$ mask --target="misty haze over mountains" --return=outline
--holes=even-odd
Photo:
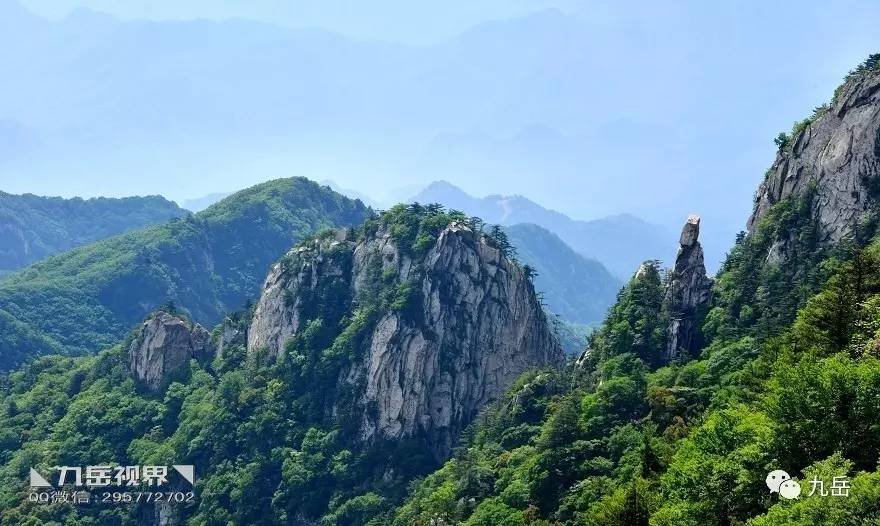
[[[51,18],[63,18],[74,5],[111,13],[123,19],[178,20],[202,19],[219,20],[234,18],[248,19],[289,27],[319,27],[360,39],[374,39],[403,42],[411,44],[425,44],[452,37],[471,26],[484,21],[522,16],[541,9],[552,8],[570,8],[577,5],[577,0],[480,0],[460,3],[437,0],[423,0],[416,2],[405,0],[374,0],[370,2],[352,2],[348,0],[251,0],[247,2],[218,0],[190,0],[183,2],[172,0],[128,0],[124,3],[113,0],[21,0],[22,4],[42,15]]]
[[[387,209],[398,203],[439,203],[452,210],[457,210],[482,218],[486,223],[508,226],[537,225],[559,237],[580,255],[599,262],[606,267],[620,280],[628,280],[643,261],[657,259],[671,264],[677,245],[677,232],[660,225],[650,223],[631,214],[621,214],[588,221],[576,221],[557,211],[546,208],[521,195],[505,196],[495,194],[480,198],[472,196],[447,181],[435,181],[407,197],[396,197],[388,201],[381,201],[361,192],[342,187],[331,180],[322,180],[320,184],[352,199],[358,199],[375,210]],[[181,206],[195,213],[224,198],[228,194],[217,193],[186,201]],[[707,262],[712,270],[720,264],[721,254],[711,254]],[[405,192],[404,188],[394,191],[398,196]]]
[[[675,233],[659,225],[651,224],[633,215],[623,214],[590,221],[576,221],[561,213],[545,208],[522,196],[517,195],[511,196],[492,195],[482,198],[472,197],[459,188],[445,181],[438,181],[432,183],[409,201],[423,203],[440,203],[448,208],[458,210],[481,218],[488,223],[504,225],[535,224],[547,229],[556,234],[577,252],[584,256],[600,261],[620,279],[628,280],[643,261],[655,259],[671,262],[677,247]],[[721,261],[711,261],[713,268]]]
[[[166,3],[153,21],[136,20],[147,11],[147,4],[132,4],[121,19],[84,8],[62,14],[76,4],[34,0],[27,4],[63,17],[53,21],[35,15],[11,0],[0,0],[0,71],[5,85],[0,105],[0,184],[5,191],[69,196],[162,194],[179,202],[213,192],[229,192],[272,178],[299,175],[329,180],[387,203],[392,188],[444,179],[474,195],[519,194],[581,221],[627,212],[676,230],[684,210],[702,214],[704,243],[710,259],[717,260],[743,224],[756,184],[775,153],[771,138],[809,108],[824,102],[839,78],[877,42],[864,42],[874,5],[848,1],[838,10],[782,3],[771,6],[705,6],[700,3],[628,10],[610,3],[550,2],[488,3],[447,14],[429,43],[414,44],[406,37],[418,34],[418,26],[378,41],[374,35],[349,36],[310,25],[346,31],[351,27],[341,7],[327,18],[284,15],[277,25],[248,20],[184,20],[211,8],[201,1],[190,13]],[[396,2],[377,5],[374,19],[388,18],[388,25],[429,24]],[[257,3],[247,12],[234,12],[224,3],[206,16],[219,19],[232,15],[268,20],[273,6]],[[800,42],[798,55],[780,63],[769,50],[806,30],[814,37]],[[101,9],[117,9],[111,2],[91,2]]]

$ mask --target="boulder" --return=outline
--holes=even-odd
[[[128,351],[130,371],[134,378],[152,392],[158,392],[177,374],[188,367],[189,360],[194,358],[203,362],[209,362],[213,357],[215,352],[210,335],[204,328],[197,324],[193,324],[178,316],[162,311],[158,311],[149,317],[136,331]]]

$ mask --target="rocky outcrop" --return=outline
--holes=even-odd
[[[788,197],[805,195],[809,191],[815,191],[812,214],[818,223],[822,245],[833,245],[851,234],[876,201],[880,187],[880,71],[873,66],[851,75],[837,91],[833,102],[826,111],[821,111],[781,148],[765,180],[758,189],[754,211],[748,222],[749,231],[753,232],[760,221],[774,205]],[[783,258],[778,254],[771,254],[773,261],[779,262]],[[771,252],[780,252],[782,247],[776,246]]]
[[[665,305],[670,318],[667,341],[666,360],[671,361],[681,356],[692,356],[701,344],[699,325],[711,299],[713,280],[706,275],[703,251],[699,242],[700,216],[690,215],[682,230],[678,252],[670,277],[666,292]]]
[[[158,392],[173,378],[187,367],[191,358],[207,363],[213,356],[215,351],[209,333],[198,324],[193,325],[182,318],[159,310],[142,324],[136,332],[128,350],[130,372],[134,378],[151,391]]]
[[[319,239],[294,248],[272,268],[263,286],[260,299],[255,308],[251,325],[247,332],[248,350],[266,349],[270,358],[275,358],[285,345],[300,329],[317,306],[311,301],[323,293],[341,303],[348,303],[350,297],[351,269],[351,253],[355,245],[346,239],[346,229],[340,229],[330,238]]]
[[[519,265],[507,259],[491,240],[462,223],[452,223],[440,232],[432,246],[419,256],[401,246],[385,227],[357,243],[336,236],[298,247],[270,271],[247,338],[249,353],[264,348],[274,355],[301,329],[316,298],[343,298],[350,312],[370,302],[379,291],[395,290],[395,305],[375,313],[358,348],[353,350],[353,360],[339,372],[339,384],[356,393],[359,417],[358,432],[363,441],[421,437],[439,460],[449,455],[455,439],[484,405],[498,396],[525,369],[562,363],[563,355],[530,282]]]
[[[227,355],[232,347],[237,346],[246,347],[248,338],[247,327],[240,319],[227,316],[221,323],[219,327],[219,333],[216,339],[217,356],[223,357]]]

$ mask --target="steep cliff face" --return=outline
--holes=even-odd
[[[699,242],[700,216],[690,215],[683,228],[680,239],[680,245],[667,289],[665,302],[670,319],[667,342],[666,357],[668,362],[682,355],[691,355],[699,348],[699,325],[711,299],[713,280],[707,276],[704,261],[703,250]]]
[[[194,325],[178,316],[159,311],[141,325],[137,331],[129,347],[129,368],[134,378],[143,384],[150,391],[157,392],[186,367],[193,358],[207,363],[213,356],[215,351],[209,333],[198,324]]]
[[[364,441],[417,437],[424,439],[437,458],[447,457],[456,437],[486,403],[498,396],[524,369],[562,363],[562,352],[524,271],[488,238],[461,222],[453,222],[442,229],[430,245],[414,251],[392,234],[393,229],[383,226],[356,242],[345,231],[296,248],[269,273],[248,334],[248,352],[266,351],[275,358],[318,312],[342,314],[343,319],[361,320],[350,361],[338,371],[338,384],[354,394],[359,438]],[[377,295],[387,297],[386,308],[375,308]]]
[[[797,132],[781,148],[765,180],[757,191],[754,211],[748,222],[749,231],[753,232],[760,221],[770,210],[772,206],[790,196],[799,196],[811,191],[815,192],[812,212],[819,226],[821,244],[833,245],[854,231],[873,206],[880,191],[880,71],[870,61],[861,70],[852,74],[838,90],[831,105],[797,127]],[[773,252],[780,252],[778,245]]]
[[[341,228],[330,238],[324,238],[295,248],[273,267],[262,287],[261,297],[255,308],[253,319],[247,335],[248,349],[253,350],[265,348],[270,358],[275,358],[285,345],[302,327],[309,318],[320,314],[320,306],[312,302],[318,295],[346,305],[351,298],[350,283],[351,252],[355,245],[346,239],[347,230]]]

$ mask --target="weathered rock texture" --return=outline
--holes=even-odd
[[[334,300],[347,304],[351,296],[351,252],[354,246],[352,242],[345,240],[346,230],[339,230],[334,237],[296,247],[272,268],[263,286],[261,297],[255,308],[253,319],[247,335],[248,350],[267,348],[271,357],[275,358],[284,345],[302,328],[304,314],[310,310],[312,300],[318,295],[335,296]]]
[[[174,376],[188,366],[189,360],[194,358],[201,361],[209,361],[213,356],[215,351],[209,333],[198,324],[193,325],[181,318],[165,312],[159,311],[144,322],[136,332],[129,348],[129,368],[135,379],[152,391],[156,392],[166,385]]]
[[[219,333],[216,339],[217,355],[221,357],[225,356],[233,346],[240,346],[245,347],[247,344],[247,326],[243,324],[240,320],[227,316],[221,323],[219,327]]]
[[[378,312],[352,362],[339,373],[339,384],[355,388],[361,419],[358,429],[362,441],[416,437],[424,439],[438,459],[448,456],[456,437],[486,403],[498,396],[525,368],[560,364],[564,357],[528,278],[518,265],[508,260],[487,238],[461,223],[452,223],[441,232],[432,247],[422,256],[414,257],[400,247],[391,235],[383,229],[357,244],[340,236],[299,247],[273,268],[267,279],[248,334],[248,352],[265,347],[271,355],[277,354],[306,321],[303,314],[314,297],[327,297],[327,289],[349,304],[352,311],[375,292],[377,277],[382,287],[407,287],[412,300],[405,307]]]
[[[748,222],[748,228],[751,233],[771,207],[789,196],[799,196],[814,188],[813,213],[819,226],[822,245],[833,245],[851,233],[858,223],[873,205],[880,189],[880,71],[872,69],[851,76],[837,91],[835,99],[827,111],[819,115],[791,140],[791,145],[780,151],[765,180],[758,189],[754,211]]]
[[[680,245],[666,292],[666,307],[670,317],[667,342],[666,359],[670,361],[682,356],[691,356],[701,344],[699,325],[711,300],[713,280],[706,275],[703,251],[699,242],[700,216],[690,215],[683,228],[680,239]]]

